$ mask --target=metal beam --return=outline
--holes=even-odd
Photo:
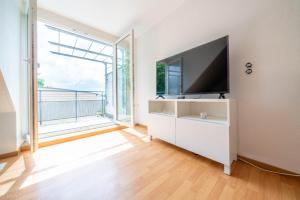
[[[83,57],[81,57],[73,55],[61,53],[52,51],[49,51],[52,53],[58,55],[70,57],[81,59],[86,60],[97,62],[99,62],[105,64],[111,64],[113,63],[105,62],[101,61],[87,58]]]
[[[103,53],[101,52],[108,46],[104,46],[99,53]],[[97,54],[97,57],[96,55],[94,59],[95,59],[99,56]],[[104,61],[104,60],[103,59],[103,61]]]
[[[72,51],[72,56],[74,52],[74,49],[76,46],[78,39],[77,37]]]
[[[45,25],[47,28],[52,30],[64,33],[75,36],[76,37],[77,37],[87,40],[95,42],[102,44],[106,46],[112,46],[111,44],[103,42],[96,40],[83,36],[82,35],[67,31],[64,30],[59,28],[54,27],[49,25]]]
[[[76,47],[71,46],[58,43],[50,41],[48,41],[50,44],[62,47],[68,48],[74,50],[72,49],[82,51],[88,53],[90,53],[106,57],[108,57],[112,58],[112,56],[110,55],[105,54],[101,53],[88,50]]]
[[[86,57],[86,56],[88,52],[88,50],[89,52],[92,45],[94,42],[92,41],[90,45],[89,46],[89,47],[85,53],[86,54],[82,57]],[[74,49],[75,47],[77,45],[74,45]],[[106,59],[106,58],[105,57],[105,59]],[[103,59],[103,61],[104,61],[104,60]]]

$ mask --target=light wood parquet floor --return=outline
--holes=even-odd
[[[135,129],[125,129],[39,149],[36,153],[32,154],[25,152],[16,157],[0,160],[0,199],[51,199],[55,200],[126,199],[185,199],[248,199],[252,200],[259,199],[277,200],[282,199],[300,199],[300,182],[299,178],[286,177],[262,172],[239,161],[234,164],[232,177],[224,174],[222,165],[212,161],[156,139],[150,142],[145,133],[145,129],[139,127]]]

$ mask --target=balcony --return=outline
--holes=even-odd
[[[39,134],[39,139],[47,138],[84,130],[97,128],[113,124],[112,119],[112,96],[102,91],[83,91],[71,90],[56,88],[40,88],[38,91],[38,112]]]

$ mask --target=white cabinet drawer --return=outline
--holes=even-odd
[[[178,118],[176,120],[176,145],[193,152],[217,161],[224,164],[230,164],[229,153],[229,127],[225,125],[220,124],[203,122],[193,120]]]
[[[175,116],[162,115],[158,114],[149,114],[149,120],[148,131],[150,135],[158,138],[165,141],[170,143],[175,144]]]

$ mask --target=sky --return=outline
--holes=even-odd
[[[54,35],[54,32],[46,27],[44,23],[38,22],[37,32],[38,34],[38,61],[39,65],[38,72],[38,78],[44,79],[45,83],[45,87],[51,87],[69,89],[75,90],[94,91],[103,91],[105,87],[105,81],[104,77],[105,69],[104,64],[97,62],[63,56],[54,54],[49,51],[56,50],[54,45],[51,45],[48,41],[52,41],[57,40],[57,34]],[[68,42],[73,43],[70,38],[66,38]]]

